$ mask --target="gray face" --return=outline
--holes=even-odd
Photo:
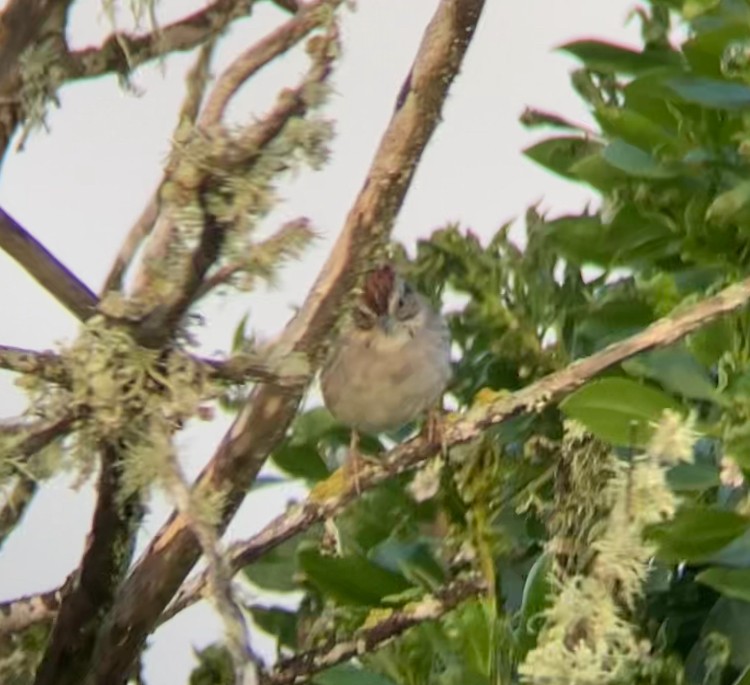
[[[365,294],[354,312],[354,320],[357,327],[361,329],[372,329],[376,327],[386,334],[390,335],[405,330],[410,330],[412,326],[418,325],[423,317],[423,310],[421,297],[411,286],[398,276],[387,274],[383,278],[379,272],[366,286]]]
[[[388,304],[388,315],[397,321],[404,322],[413,318],[418,314],[420,307],[419,299],[417,294],[409,284],[399,278],[397,278],[394,284],[394,288],[390,296]]]

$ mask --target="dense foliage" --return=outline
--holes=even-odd
[[[740,683],[750,672],[750,511],[743,473],[750,468],[750,316],[744,312],[709,325],[683,343],[637,356],[567,399],[558,410],[521,417],[412,477],[401,477],[363,496],[329,527],[311,530],[245,569],[246,577],[261,589],[303,592],[298,611],[271,606],[250,607],[257,626],[277,637],[280,654],[343,639],[474,567],[494,588],[487,598],[468,601],[442,621],[423,624],[374,653],[361,656],[361,668],[339,666],[315,677],[316,683],[487,684],[523,678],[535,682],[637,682]],[[588,39],[561,47],[582,62],[571,80],[597,123],[594,131],[552,114],[527,110],[525,124],[559,129],[524,152],[529,158],[572,181],[590,185],[601,194],[600,208],[575,215],[548,217],[529,209],[523,248],[511,242],[507,225],[485,244],[461,226],[447,226],[420,243],[404,268],[423,291],[465,303],[449,312],[457,359],[451,397],[462,412],[498,393],[511,391],[646,327],[650,322],[748,275],[750,240],[750,3],[740,0],[654,0],[639,14],[644,44],[637,50]],[[313,485],[327,476],[332,454],[345,448],[348,435],[319,407],[302,414],[272,461],[286,472]],[[562,661],[548,673],[540,665],[554,640],[566,651],[587,657],[572,670]],[[665,476],[669,492],[639,487],[639,468],[646,468],[654,455],[653,479]],[[609,582],[590,589],[602,576],[608,530],[617,534]],[[627,531],[636,529],[643,543],[621,536],[615,514],[624,502]],[[575,620],[559,618],[560,601],[571,601]],[[207,666],[195,673],[193,683],[212,683]],[[671,411],[655,433],[653,428],[665,409]],[[377,453],[386,444],[372,442],[368,449]],[[608,601],[617,618],[605,617]]]

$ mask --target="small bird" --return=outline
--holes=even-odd
[[[353,322],[342,334],[321,374],[322,393],[326,405],[336,419],[353,429],[348,464],[356,479],[359,431],[373,434],[398,428],[419,417],[437,405],[451,378],[449,330],[444,318],[432,308],[428,301],[399,276],[389,264],[376,267],[366,278],[362,295],[354,311]]]

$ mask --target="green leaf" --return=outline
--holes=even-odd
[[[695,463],[693,464],[680,464],[673,467],[667,472],[667,481],[671,489],[680,492],[702,492],[710,488],[718,486],[720,482],[719,472],[716,466],[708,464],[703,464]]]
[[[657,381],[666,389],[689,399],[717,401],[717,392],[708,372],[685,347],[680,345],[644,353],[623,362],[622,366],[630,374]]]
[[[553,172],[569,178],[574,178],[570,171],[571,167],[581,160],[600,150],[602,144],[577,136],[561,136],[547,139],[525,149],[524,154],[534,161]]]
[[[603,106],[596,108],[595,115],[603,130],[612,137],[619,138],[639,148],[657,150],[661,148],[674,148],[677,142],[675,137],[662,126],[637,111],[620,107]]]
[[[577,180],[582,181],[603,192],[611,191],[629,181],[628,175],[614,167],[605,161],[602,152],[598,152],[587,156],[571,166],[569,170],[570,175]]]
[[[673,51],[661,50],[649,50],[642,52],[637,51],[616,44],[592,40],[579,40],[562,45],[559,49],[573,55],[582,61],[586,67],[598,72],[611,73],[636,74],[659,67],[680,64],[679,55]]]
[[[266,607],[258,605],[253,605],[248,608],[254,622],[263,631],[277,638],[279,645],[293,649],[297,648],[297,612],[291,611],[282,607]]]
[[[575,216],[573,217],[563,217],[547,222],[544,226],[546,236],[560,252],[564,258],[577,265],[592,264],[606,266],[610,264],[612,257],[612,251],[607,240],[607,231],[598,217],[590,216]]]
[[[642,178],[659,179],[672,178],[680,174],[678,166],[674,164],[666,165],[658,161],[649,153],[619,138],[615,138],[604,150],[602,154],[603,158],[607,163],[630,176]]]
[[[750,423],[745,422],[741,424],[728,427],[724,436],[725,449],[726,454],[732,457],[742,469],[750,471]]]
[[[617,445],[629,445],[640,446],[646,444],[653,431],[653,424],[658,421],[665,409],[682,412],[682,406],[665,393],[628,379],[620,378],[606,378],[589,383],[568,397],[559,406],[566,415],[579,421],[597,437]]]
[[[747,518],[731,511],[698,506],[680,508],[673,520],[652,526],[647,531],[648,537],[657,542],[659,556],[667,562],[676,563],[686,562],[695,563],[706,560],[743,534],[747,530],[750,523]]]
[[[340,664],[324,671],[316,675],[311,682],[317,685],[395,685],[394,681],[384,676],[366,669],[356,667],[350,664]]]
[[[722,224],[750,219],[750,181],[743,181],[731,189],[723,193],[716,197],[709,207],[706,213],[706,220]]]
[[[278,467],[292,476],[315,482],[325,478],[331,473],[321,455],[324,450],[338,447],[348,444],[349,431],[335,420],[327,409],[319,407],[301,414],[295,419],[290,436],[273,452],[271,459]],[[365,449],[372,446],[365,443]]]
[[[413,586],[400,574],[389,571],[360,555],[349,555],[338,557],[322,555],[316,548],[308,547],[299,551],[299,562],[309,581],[322,592],[343,604],[363,606],[376,606],[382,604],[384,598],[401,593]]]
[[[372,549],[369,554],[369,558],[383,568],[399,573],[415,584],[420,585],[428,589],[433,589],[440,585],[445,579],[445,571],[435,558],[430,547],[424,540],[404,541],[389,538]]]
[[[696,580],[716,590],[729,598],[738,599],[750,602],[750,569],[735,569],[719,567],[712,567],[698,574]]]
[[[542,614],[546,608],[550,605],[552,596],[552,586],[550,573],[552,566],[552,555],[544,551],[535,561],[527,576],[523,591],[522,605],[519,613],[520,621],[516,633],[516,638],[521,658],[536,646],[538,635],[543,625]]]
[[[287,592],[298,589],[298,585],[294,582],[293,578],[297,568],[297,549],[301,542],[297,537],[282,543],[269,551],[253,563],[243,568],[243,572],[250,581],[263,589],[281,592]]]
[[[668,80],[666,84],[669,89],[684,101],[709,108],[730,110],[737,109],[743,109],[750,106],[750,87],[742,84],[723,81],[708,78],[692,77],[681,77]]]

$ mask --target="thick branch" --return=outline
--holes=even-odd
[[[26,48],[34,43],[44,28],[47,21],[56,8],[61,8],[64,12],[73,0],[10,0],[0,16],[0,92],[4,91],[4,82],[13,71],[21,54]]]
[[[80,657],[91,653],[102,615],[111,605],[117,589],[129,565],[135,540],[134,532],[142,513],[137,494],[124,501],[118,499],[121,488],[122,466],[119,462],[121,449],[110,446],[103,446],[96,507],[86,549],[74,582],[65,594],[42,660],[36,672],[35,685],[80,685],[88,670],[87,659]]]
[[[604,371],[639,353],[670,345],[719,317],[744,307],[750,300],[750,278],[678,313],[658,320],[643,331],[548,376],[511,395],[470,411],[466,418],[445,426],[444,442],[448,447],[473,440],[487,427],[505,422],[522,413],[542,411]],[[420,436],[390,451],[377,465],[371,463],[361,464],[356,485],[344,479],[340,470],[315,487],[306,501],[281,514],[256,535],[246,541],[234,544],[229,551],[232,569],[237,572],[286,540],[320,522],[337,514],[360,493],[415,467],[437,454],[439,450]],[[200,599],[206,586],[205,573],[185,584],[159,622],[167,620]]]
[[[0,247],[13,258],[43,287],[80,320],[84,321],[95,313],[98,300],[94,293],[60,262],[39,242],[0,207]]]
[[[482,0],[442,0],[421,44],[413,69],[412,87],[404,104],[393,117],[374,160],[371,173],[348,218],[340,238],[302,310],[285,331],[283,342],[318,362],[323,353],[325,341],[344,300],[354,284],[357,268],[361,268],[375,245],[384,242],[408,188],[417,163],[440,118],[442,104],[475,29],[483,4]],[[88,685],[120,684],[159,616],[199,557],[200,548],[184,519],[174,514],[159,532],[123,587],[98,641]],[[272,386],[257,387],[199,480],[199,486],[226,493],[226,503],[222,516],[222,529],[231,520],[269,453],[279,443],[296,412],[303,392],[285,392]]]
[[[466,600],[486,592],[486,583],[479,577],[456,580],[426,596],[421,600],[394,611],[381,621],[360,630],[350,639],[306,652],[282,661],[276,665],[272,672],[264,681],[267,685],[289,685],[306,680],[312,675],[364,653],[369,653],[383,646],[410,628],[426,621],[439,619]]]

